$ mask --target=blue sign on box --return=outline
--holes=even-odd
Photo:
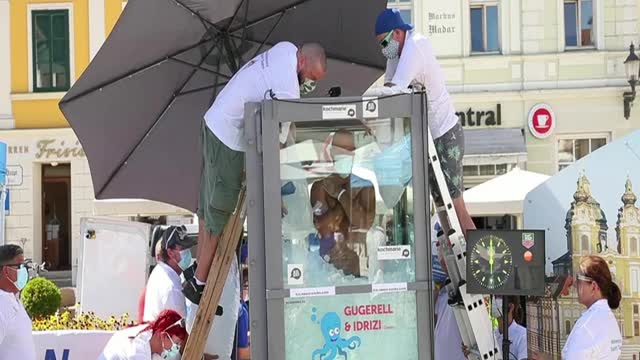
[[[4,142],[0,142],[0,184],[6,184],[7,168],[7,146]]]
[[[6,196],[5,200],[4,209],[5,213],[7,216],[10,215],[10,193],[9,189],[6,189]]]

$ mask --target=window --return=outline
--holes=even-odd
[[[581,238],[581,245],[582,253],[584,254],[588,254],[590,251],[589,237],[586,235],[582,235]]]
[[[498,13],[498,5],[473,5],[470,10],[471,32],[471,48],[472,52],[496,52],[500,51],[499,38]]]
[[[637,268],[632,268],[631,271],[631,289],[632,293],[637,293],[638,291],[638,278],[640,274],[640,273]]]
[[[608,138],[607,136],[594,136],[594,137],[558,139],[558,170],[562,170],[580,159],[601,147],[607,144]]]
[[[70,65],[69,42],[69,10],[35,10],[31,13],[33,81],[33,90],[36,92],[59,91],[65,91],[69,89],[70,85]]]
[[[638,304],[634,304],[633,307],[633,314],[635,315],[639,315],[639,308]]]
[[[497,164],[475,165],[463,165],[463,174],[465,177],[476,176],[493,176],[506,174],[517,165],[514,163],[509,163],[507,164]]]
[[[388,8],[397,8],[399,11],[401,16],[405,23],[413,23],[412,18],[412,0],[388,0]]]
[[[569,335],[571,331],[571,324],[570,320],[566,320],[565,323],[565,331],[566,335]]]
[[[634,336],[640,336],[640,322],[638,320],[634,320]]]
[[[594,25],[593,10],[593,0],[565,0],[564,5],[565,44],[567,47],[594,46],[594,36],[593,29]]]
[[[638,254],[638,243],[636,238],[634,237],[633,236],[630,240],[630,255],[633,256],[637,256]]]

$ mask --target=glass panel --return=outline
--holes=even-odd
[[[593,46],[593,0],[583,0],[580,2],[581,16],[581,46]]]
[[[605,145],[606,145],[607,141],[607,139],[605,138],[593,138],[595,139],[591,139],[591,152],[595,151],[596,150]]]
[[[299,123],[295,132],[296,140],[290,139],[280,152],[282,189],[282,200],[287,212],[282,221],[283,243],[283,278],[285,287],[311,287],[359,284],[379,282],[414,282],[414,256],[413,205],[410,118],[372,120],[367,130],[360,122],[350,123],[324,122],[320,124]]]
[[[498,6],[486,6],[486,21],[487,43],[487,51],[499,51],[499,39],[498,28],[499,30],[498,21]]]
[[[578,160],[582,158],[590,153],[590,149],[589,145],[590,141],[589,139],[576,139],[575,142],[575,159]]]
[[[52,34],[55,39],[66,39],[67,35],[66,25],[67,21],[67,16],[63,14],[56,14],[51,16],[52,18]]]
[[[570,162],[574,162],[575,160],[573,153],[573,139],[562,139],[558,141],[558,161],[564,163]]]
[[[48,88],[52,87],[51,67],[50,68],[51,54],[50,44],[51,34],[51,17],[44,14],[34,14],[33,29],[34,44],[35,48],[33,53],[35,57],[34,61],[35,67],[35,71],[34,78],[36,82],[35,87],[38,88]]]
[[[469,176],[478,176],[478,166],[474,165],[467,165],[463,166],[463,175],[464,177]]]
[[[399,11],[402,18],[405,23],[412,23],[412,19],[411,10],[401,10]]]
[[[480,165],[479,167],[481,176],[491,176],[495,175],[495,165],[491,164],[493,165]]]
[[[577,37],[577,7],[575,2],[564,2],[564,12],[565,34],[565,46],[578,46]]]
[[[480,6],[475,8],[471,8],[471,12],[470,16],[471,20],[471,35],[472,51],[477,52],[481,52],[485,51],[484,46],[484,30],[482,9]]]
[[[415,292],[399,292],[399,293],[343,295],[324,297],[285,299],[284,310],[286,360],[312,359],[417,359],[417,317]]]

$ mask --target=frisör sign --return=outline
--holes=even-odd
[[[551,135],[556,125],[556,118],[550,106],[546,104],[537,104],[530,110],[528,118],[528,126],[533,136],[539,139],[544,139]]]

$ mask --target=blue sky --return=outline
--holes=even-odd
[[[552,266],[551,261],[556,259],[567,251],[566,231],[564,227],[566,214],[569,208],[576,190],[578,177],[584,170],[590,182],[592,196],[598,201],[607,218],[609,247],[617,247],[615,228],[618,210],[622,205],[621,197],[625,189],[626,176],[630,176],[634,193],[640,197],[640,129],[601,148],[560,172],[530,192],[525,199],[524,208],[524,225],[526,229],[546,229],[546,242],[547,272],[551,272]],[[636,205],[640,205],[640,200]]]

